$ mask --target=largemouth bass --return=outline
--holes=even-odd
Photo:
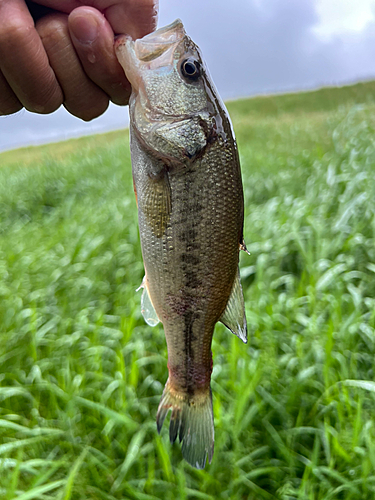
[[[164,327],[168,350],[168,378],[157,413],[157,428],[160,432],[167,413],[171,410],[169,433],[172,444],[179,435],[184,458],[195,467],[204,469],[207,457],[211,463],[214,447],[214,428],[210,380],[212,368],[211,342],[216,322],[221,321],[246,343],[247,332],[244,302],[238,269],[239,249],[245,249],[243,238],[244,203],[239,159],[234,135],[227,112],[210,77],[199,48],[187,35],[180,19],[169,25],[136,41],[125,35],[120,36],[115,43],[116,54],[132,86],[132,92],[129,104],[131,156],[134,186],[137,199],[140,235],[145,271],[143,283],[142,312],[148,324],[152,326],[161,321]]]

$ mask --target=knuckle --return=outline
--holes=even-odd
[[[63,97],[62,93],[60,89],[51,84],[47,87],[43,93],[37,96],[34,96],[32,101],[25,105],[25,108],[29,111],[40,114],[47,114],[51,113],[55,111],[60,107],[63,102]]]
[[[1,72],[0,74],[0,114],[1,116],[12,114],[18,111],[24,107],[15,94],[8,85]]]
[[[126,96],[128,97],[117,97],[110,99],[112,100],[110,101],[119,106],[125,106],[129,104],[129,97],[131,96]]]
[[[0,42],[4,41],[8,42],[12,40],[18,40],[19,38],[23,38],[27,37],[29,33],[33,30],[33,26],[25,23],[24,21],[20,20],[15,16],[14,16],[7,20],[9,21],[1,28],[0,33]]]
[[[91,105],[79,106],[70,105],[67,103],[64,104],[66,108],[70,113],[86,122],[88,122],[100,116],[105,112],[108,107],[109,103],[109,99],[104,97]]]
[[[67,39],[68,35],[67,16],[56,14],[51,14],[53,15],[46,16],[38,21],[36,25],[36,28],[44,46],[51,50],[55,46],[60,43],[62,39]]]
[[[39,114],[49,114],[57,110],[59,107],[61,103],[59,104],[55,101],[50,101],[52,102],[42,103],[33,103],[29,105],[24,106],[28,111]]]
[[[81,119],[84,121],[88,122],[100,116],[105,112],[108,107],[109,103],[109,101],[108,100],[105,104],[100,107],[98,106],[89,109],[82,113]]]
[[[126,92],[112,96],[111,95],[111,100],[114,104],[122,106],[127,105],[128,105],[131,92],[130,91],[126,91]]]
[[[143,18],[143,19],[147,20],[149,24],[155,28],[157,23],[159,7],[159,3],[158,0],[132,0],[132,8],[138,12]]]
[[[104,84],[100,82],[96,82],[100,88],[104,90],[109,97],[110,101],[118,105],[127,105],[129,101],[131,90],[130,84],[126,81],[115,81],[115,77],[111,82],[105,82]]]
[[[15,98],[14,98],[6,100],[0,102],[0,115],[2,116],[14,114],[23,108],[23,105]]]

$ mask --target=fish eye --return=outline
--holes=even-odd
[[[198,62],[192,58],[189,58],[182,61],[181,66],[181,72],[184,77],[190,80],[196,80],[200,75],[200,66]]]

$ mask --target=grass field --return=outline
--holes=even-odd
[[[218,324],[213,341],[214,370],[212,380],[216,436],[214,462],[199,472],[181,460],[180,447],[169,445],[166,425],[160,438],[155,425],[156,410],[167,375],[167,355],[163,329],[159,325],[153,329],[145,324],[140,312],[140,293],[135,292],[143,277],[127,132],[121,132],[0,154],[0,498],[6,500],[157,500],[188,499],[373,500],[375,493],[375,82],[337,89],[323,89],[316,92],[257,98],[228,103],[239,143],[245,192],[245,238],[251,255],[241,254],[241,267],[251,341],[246,345]]]

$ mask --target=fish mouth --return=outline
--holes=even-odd
[[[145,62],[149,62],[157,58],[181,40],[186,34],[182,23],[180,19],[174,20],[174,22],[147,35],[141,39],[135,41],[135,53],[139,60]]]
[[[171,63],[173,56],[173,50],[169,50],[178,44],[186,35],[183,24],[179,18],[172,23],[153,32],[140,39],[133,41],[131,37],[127,35],[121,35],[115,39],[115,50],[117,57],[125,72],[127,78],[131,84],[134,90],[138,91],[140,82],[140,73],[142,63],[147,64],[148,69],[166,66]]]
[[[137,70],[139,67],[139,61],[135,54],[134,46],[135,44],[131,37],[128,35],[121,35],[115,38],[114,48],[117,58],[121,65],[129,82],[131,83],[133,89],[138,89],[139,85],[139,77],[137,78],[138,71]]]

